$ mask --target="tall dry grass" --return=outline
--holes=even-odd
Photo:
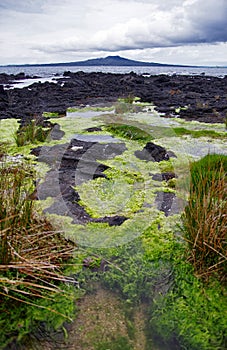
[[[74,282],[73,278],[65,277],[62,273],[62,267],[65,261],[71,257],[73,252],[76,248],[74,244],[65,240],[60,232],[54,231],[50,223],[36,211],[34,203],[30,198],[34,188],[34,177],[31,167],[23,163],[15,165],[9,164],[2,160],[0,167],[0,298],[5,296],[26,302],[24,296],[31,298],[36,297],[43,297],[49,295],[53,292],[60,292],[59,282]]]
[[[206,278],[215,273],[222,281],[226,280],[227,272],[227,156],[222,155],[210,154],[199,161],[191,164],[191,177],[189,201],[182,216],[184,236],[188,243],[189,247],[189,254],[197,275],[202,276]]]

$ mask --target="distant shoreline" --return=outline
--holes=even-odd
[[[102,65],[96,66],[29,66],[25,65],[23,66],[0,66],[0,74],[6,74],[11,76],[11,78],[16,75],[23,73],[24,75],[38,79],[37,81],[45,79],[49,82],[52,78],[54,80],[58,77],[62,77],[64,73],[69,71],[74,73],[78,72],[93,73],[100,73],[123,74],[128,74],[132,72],[138,75],[146,77],[154,75],[166,75],[170,76],[175,75],[185,75],[196,76],[201,75],[218,77],[223,79],[227,74],[227,68],[218,68],[212,67],[206,68],[202,67],[187,67],[165,66],[100,66]]]
[[[128,67],[132,66],[137,67],[168,67],[197,68],[207,68],[210,66],[197,66],[191,65],[171,64],[167,64],[152,62],[144,62],[140,61],[132,60],[118,56],[110,56],[103,58],[89,59],[84,61],[68,62],[51,63],[33,64],[16,64],[0,65],[0,67],[59,67],[80,66],[84,66],[88,67],[97,66],[104,66],[123,67],[121,66]]]

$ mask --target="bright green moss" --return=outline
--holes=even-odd
[[[181,127],[177,127],[179,128],[173,128],[174,131],[177,136],[181,136],[188,135],[192,136],[194,138],[207,137],[221,139],[226,139],[226,133],[223,132],[221,133],[214,130],[191,130]]]
[[[81,203],[94,218],[106,216],[124,215],[128,218],[121,226],[110,226],[106,223],[91,223],[80,225],[72,223],[72,217],[66,216],[48,215],[55,228],[65,233],[66,237],[84,248],[81,252],[75,253],[74,266],[68,268],[69,273],[76,273],[78,279],[89,291],[92,275],[95,281],[100,281],[107,287],[119,292],[126,304],[133,306],[137,303],[150,302],[150,308],[147,312],[149,320],[148,329],[150,333],[147,338],[157,335],[167,349],[173,344],[185,349],[196,350],[218,350],[227,348],[226,339],[227,320],[226,315],[226,289],[214,280],[205,285],[195,276],[192,267],[186,260],[186,246],[176,225],[180,223],[180,214],[167,217],[155,207],[156,191],[170,190],[165,182],[153,181],[152,175],[170,171],[174,172],[178,177],[170,187],[184,198],[188,192],[189,161],[208,153],[211,145],[207,140],[211,137],[213,147],[224,150],[226,146],[224,135],[219,124],[212,130],[213,126],[173,119],[160,118],[154,111],[133,113],[128,114],[111,114],[95,118],[71,117],[54,119],[65,133],[61,141],[46,140],[45,144],[50,145],[68,143],[75,134],[83,134],[88,127],[108,125],[102,134],[110,133],[123,138],[127,148],[124,153],[112,159],[101,162],[111,167],[105,173],[108,178],[100,178],[84,183],[76,188],[81,198]],[[45,317],[55,329],[61,323],[60,316],[53,317],[53,323],[48,312],[20,309],[15,309],[15,318],[5,322],[6,308],[2,308],[0,324],[7,337],[7,327],[10,331],[16,325],[21,324],[21,335],[26,334],[31,325],[30,321],[34,316],[34,325]],[[156,143],[175,153],[177,158],[158,163],[140,160],[133,154],[137,150],[142,150],[147,141],[152,139]],[[19,153],[12,133],[19,127],[16,120],[1,121],[4,140],[10,142],[9,148],[15,153]],[[80,268],[84,258],[95,253],[95,269],[103,259],[107,261],[107,268],[103,274]],[[119,337],[112,342],[101,340],[95,346],[99,349],[103,348],[118,349],[131,349],[127,339]],[[71,317],[72,303],[67,298],[57,301],[57,311],[67,310],[67,316]],[[28,155],[32,146],[20,147],[20,153]],[[45,208],[54,202],[49,198],[43,203]],[[41,166],[40,177],[50,168]],[[190,137],[204,138],[194,143]],[[118,101],[124,105],[126,101]],[[74,112],[83,112],[79,109]]]
[[[147,142],[151,140],[152,139],[151,135],[144,130],[137,127],[137,126],[122,124],[111,124],[107,126],[103,129],[117,136],[119,136],[127,139],[134,140],[141,142]]]
[[[59,118],[60,116],[58,112],[44,112],[43,115],[44,117],[51,118]]]
[[[68,113],[78,112],[81,113],[89,111],[102,112],[109,112],[114,110],[114,106],[106,107],[97,107],[99,106],[95,107],[89,106],[87,107],[82,108],[74,107],[69,107],[67,110]]]
[[[80,204],[85,207],[89,214],[94,217],[118,215],[123,215],[130,216],[141,208],[143,204],[145,196],[143,192],[144,188],[143,180],[141,176],[133,173],[124,173],[118,170],[112,169],[106,172],[107,178],[99,178],[86,182],[81,185],[76,187],[76,189],[79,193],[80,197]]]

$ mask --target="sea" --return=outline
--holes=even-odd
[[[39,81],[43,82],[48,81],[55,81],[57,78],[62,76],[65,71],[77,72],[79,71],[88,72],[98,72],[118,74],[124,74],[132,72],[145,76],[165,74],[166,75],[199,75],[214,76],[222,78],[227,76],[227,67],[175,67],[161,66],[157,67],[137,66],[63,66],[0,66],[0,73],[17,74],[23,72],[27,75],[37,78],[16,82],[16,84],[11,85],[11,88],[16,87],[24,87]]]

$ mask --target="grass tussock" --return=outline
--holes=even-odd
[[[7,146],[7,144],[3,142],[0,142],[0,161],[5,157]]]
[[[50,130],[49,128],[45,128],[41,125],[38,117],[36,117],[27,124],[20,127],[15,134],[15,141],[17,146],[20,147],[31,143],[44,142],[49,134]]]
[[[62,273],[62,264],[71,256],[75,246],[65,240],[59,232],[54,232],[51,224],[36,211],[32,197],[34,186],[33,172],[28,165],[21,163],[15,166],[2,163],[0,169],[0,273],[0,300],[4,297],[10,297],[18,301],[22,301],[28,303],[34,303],[33,298],[49,296],[51,293],[60,291],[58,286],[60,282],[69,282],[72,278],[66,278]]]
[[[191,164],[191,177],[189,201],[182,216],[184,235],[189,244],[190,258],[194,266],[197,275],[207,278],[212,274],[217,276],[222,281],[226,280],[227,272],[227,155],[210,154],[198,161]]]

